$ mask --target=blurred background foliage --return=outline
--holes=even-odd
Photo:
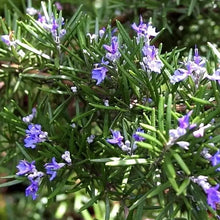
[[[83,5],[82,12],[89,15],[87,19],[90,23],[88,31],[94,32],[96,21],[97,19],[100,27],[104,27],[110,23],[112,27],[116,26],[116,20],[119,20],[132,36],[132,32],[130,25],[134,22],[138,23],[140,14],[146,21],[151,18],[154,26],[159,30],[164,29],[163,33],[158,39],[157,44],[163,43],[163,51],[171,51],[174,47],[185,48],[187,52],[197,44],[203,54],[207,53],[207,41],[212,42],[219,46],[220,26],[219,14],[220,10],[220,1],[186,0],[103,0],[95,0],[73,1],[61,0],[60,2],[63,8],[63,16],[67,19],[71,17],[76,12],[80,5]],[[104,203],[99,202],[88,209],[89,205],[81,214],[76,214],[81,206],[89,203],[89,198],[85,195],[89,192],[82,190],[72,195],[61,194],[49,203],[47,198],[43,197],[36,203],[32,203],[24,197],[24,191],[25,185],[21,184],[1,189],[0,204],[0,219],[20,219],[24,220],[35,219],[46,219],[44,220],[54,219],[81,220],[104,219]],[[8,109],[16,114],[25,116],[28,111],[32,107],[35,100],[44,98],[44,103],[54,103],[59,101],[61,103],[65,102],[65,97],[57,99],[57,96],[51,98],[50,94],[44,97],[47,88],[41,88],[41,91],[36,94],[32,87],[40,84],[38,79],[31,79],[33,84],[29,85],[27,80],[27,84],[19,85],[19,92],[15,93],[17,87],[12,87],[6,91],[0,90],[2,96],[0,102],[1,111],[6,104]],[[12,31],[14,24],[17,19],[22,21],[27,4],[25,0],[1,0],[0,9],[0,13],[3,18],[7,15],[12,17],[11,24]],[[15,134],[16,127],[5,125],[5,130],[2,126],[1,131],[6,133],[0,134],[1,143],[5,148],[9,147],[12,158],[21,148],[14,150],[15,144],[22,143],[23,140],[19,139],[19,135]],[[117,220],[121,220],[123,216],[117,215],[120,205],[118,201],[112,204],[111,218]],[[0,172],[2,176],[7,176],[11,168],[15,169],[18,160],[12,160],[11,167],[0,168]],[[68,128],[64,127],[58,132],[62,134],[63,143],[71,142],[72,140],[67,133]],[[55,134],[53,126],[49,126],[49,121],[44,121],[39,118],[38,120],[49,133]],[[43,104],[38,108],[43,116],[47,111],[56,107],[47,105],[44,109]],[[65,85],[50,81],[46,81],[59,88],[65,90]],[[83,180],[92,178],[81,171],[76,169]],[[37,0],[32,0],[32,6],[36,8],[40,8],[41,1]],[[9,87],[17,84],[9,77],[7,82]],[[154,220],[154,215],[146,210],[147,216]],[[7,156],[7,161],[3,158],[5,165],[12,159]],[[93,125],[92,128],[96,132],[100,129]],[[18,132],[23,135],[25,127]],[[22,91],[29,91],[24,96]],[[94,151],[97,149],[91,149],[90,156]],[[158,202],[154,200],[152,206]],[[114,154],[114,150],[110,149],[111,153]],[[63,105],[61,111],[67,106]],[[16,79],[19,79],[15,71]],[[97,164],[100,169],[104,168]],[[60,110],[57,108],[58,116]],[[17,117],[12,119],[18,121]],[[16,103],[10,100],[15,99]],[[22,109],[19,106],[27,107]],[[79,97],[79,101],[84,101]],[[62,120],[58,122],[62,125]],[[10,56],[9,60],[13,63]],[[116,151],[115,155],[120,154]],[[89,135],[84,133],[85,137]],[[55,127],[63,127],[55,125]],[[79,138],[78,142],[82,141]],[[93,177],[95,178],[96,172]]]
[[[198,44],[202,52],[206,53],[206,45],[207,41],[214,42],[219,46],[220,26],[219,14],[220,10],[220,0],[214,0],[207,1],[203,0],[126,0],[122,1],[116,0],[86,0],[82,1],[74,0],[60,0],[65,18],[71,17],[80,5],[83,5],[83,11],[90,16],[91,22],[93,22],[98,18],[100,25],[106,26],[110,18],[112,26],[116,25],[115,21],[118,20],[126,26],[130,26],[130,24],[139,20],[139,15],[141,15],[147,20],[151,18],[154,25],[159,30],[165,28],[164,32],[160,38],[160,42],[163,42],[163,51],[169,51],[176,46],[191,48]],[[4,10],[10,9],[15,12],[14,4],[24,13],[26,4],[25,0],[1,0],[0,10],[2,17],[4,14]],[[40,8],[40,0],[32,0],[33,7]]]

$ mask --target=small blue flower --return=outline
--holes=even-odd
[[[26,148],[30,148],[34,149],[35,148],[37,143],[39,143],[43,142],[47,140],[47,132],[43,132],[41,129],[41,125],[37,124],[31,124],[28,127],[27,131],[26,129],[26,138],[24,140],[25,146]]]
[[[214,73],[213,75],[208,75],[207,73],[206,78],[208,78],[210,80],[217,81],[219,85],[220,83],[220,69],[217,69]]]
[[[159,58],[158,55],[158,50],[154,47],[156,46],[153,46],[145,45],[142,50],[142,51],[145,56],[143,58],[143,62],[147,68],[148,69],[156,73],[160,73],[163,66],[164,66],[162,62]]]
[[[92,79],[98,80],[97,81],[96,85],[98,85],[105,79],[106,75],[106,74],[108,71],[108,69],[106,67],[103,66],[99,67],[98,67],[92,70]]]
[[[219,185],[218,183],[215,187],[210,187],[210,188],[206,190],[207,198],[208,205],[212,207],[215,211],[216,209],[216,204],[219,203],[220,203],[220,192],[218,191]]]
[[[206,68],[204,67],[205,63],[205,60],[204,60],[199,56],[197,47],[196,49],[195,47],[195,54],[193,58],[193,61],[188,60],[188,61],[184,63],[186,69],[180,68],[176,70],[175,69],[174,76],[173,74],[170,78],[170,82],[173,84],[184,80],[189,76],[191,77],[197,87],[199,83],[203,77],[206,71]]]
[[[107,139],[107,142],[111,144],[117,144],[118,146],[122,146],[123,144],[122,140],[125,138],[121,135],[120,131],[115,131],[111,130],[113,138],[111,139]]]
[[[106,58],[111,61],[114,62],[119,59],[121,55],[118,49],[118,46],[117,37],[112,37],[111,43],[110,47],[109,45],[103,45],[104,49],[107,50]]]
[[[57,173],[56,171],[63,167],[65,164],[66,163],[57,163],[55,159],[55,156],[54,158],[53,156],[52,161],[51,163],[47,163],[44,165],[46,170],[46,173],[52,176],[50,178],[49,180],[51,181],[55,178]]]
[[[158,33],[156,32],[156,28],[151,25],[153,24],[149,23],[144,23],[142,18],[140,15],[140,22],[138,26],[134,23],[130,26],[137,32],[137,43],[141,42],[140,41],[140,38],[144,38],[145,41],[148,42],[150,41],[150,37],[155,37]]]
[[[134,137],[135,141],[144,141],[145,139],[145,138],[140,136],[140,135],[137,134],[137,132],[144,133],[144,130],[140,128],[137,128],[136,132],[133,134],[133,139]]]
[[[189,111],[186,115],[178,119],[179,125],[179,127],[184,129],[189,128],[190,124],[189,125],[189,120],[192,113],[192,111]]]
[[[93,142],[95,138],[95,135],[91,134],[93,135],[88,136],[87,139],[87,143],[89,143],[89,144]]]
[[[23,175],[31,173],[33,173],[36,168],[34,164],[35,164],[35,161],[29,162],[28,162],[25,160],[20,160],[19,164],[16,166],[19,170],[20,171],[15,174],[18,175]]]
[[[61,155],[62,159],[63,159],[68,163],[66,164],[71,164],[72,162],[71,158],[70,157],[70,152],[69,151],[65,151],[63,155],[62,153],[62,157]]]
[[[27,196],[31,196],[34,201],[36,199],[38,195],[37,196],[37,192],[39,188],[39,182],[35,181],[32,180],[30,185],[26,188],[25,193],[26,198]]]
[[[31,122],[36,115],[36,111],[37,113],[36,108],[33,108],[32,111],[33,112],[29,115],[22,118],[23,122],[27,123],[27,124]]]
[[[1,39],[7,46],[10,46],[11,45],[11,41],[9,35],[3,35],[2,34]]]
[[[213,167],[214,166],[215,166],[219,164],[220,162],[220,150],[219,150],[214,154],[216,155],[213,155],[210,159]],[[220,171],[220,167],[216,169],[216,171]]]
[[[28,179],[31,181],[41,182],[40,181],[41,179],[44,175],[44,173],[40,171],[34,170],[34,172],[28,175]]]

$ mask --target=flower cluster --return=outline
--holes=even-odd
[[[41,172],[37,171],[36,167],[35,166],[35,161],[30,162],[24,161],[26,160],[21,160],[17,166],[19,172],[16,173],[16,175],[21,176],[27,176],[27,177],[31,184],[26,188],[25,193],[26,196],[32,196],[32,198],[34,201],[37,197],[37,191],[38,191],[41,180],[41,178],[45,175]]]
[[[104,44],[103,47],[106,51],[106,54],[104,58],[103,56],[101,63],[95,65],[97,66],[92,70],[92,79],[94,79],[97,81],[96,85],[99,85],[105,78],[108,71],[107,66],[110,68],[114,66],[116,61],[120,58],[121,55],[118,48],[118,39],[116,36],[112,36],[111,41],[111,45],[108,45]],[[111,64],[113,65],[110,65]]]
[[[120,131],[115,130],[111,130],[113,138],[107,139],[107,142],[111,144],[117,144],[120,149],[129,154],[132,154],[137,148],[137,142],[140,142],[145,140],[146,139],[138,135],[138,133],[145,133],[143,132],[145,131],[140,128],[138,128],[134,134],[132,136],[134,140],[133,144],[131,147],[131,142],[128,140],[127,140],[124,142],[123,143],[124,138],[121,134]]]
[[[192,134],[193,134],[194,137],[199,138],[204,136],[204,134],[205,130],[212,126],[211,125],[211,124],[204,125],[202,122],[196,130],[197,125],[195,124],[190,124],[190,117],[192,113],[192,111],[191,111],[182,117],[178,119],[179,126],[175,129],[170,129],[169,132],[169,140],[167,144],[167,146],[173,146],[171,145],[175,144],[179,145],[182,148],[186,150],[188,150],[189,142],[185,141],[178,141],[178,139],[187,133],[187,130],[193,130]]]
[[[48,136],[48,133],[41,130],[41,125],[37,124],[30,124],[29,126],[28,124],[28,129],[26,129],[26,138],[24,139],[25,147],[28,148],[32,148],[32,149],[36,148],[37,143],[41,143],[46,141]]]
[[[132,27],[137,33],[137,43],[139,43],[142,39],[144,43],[144,47],[142,49],[143,55],[143,61],[140,63],[143,70],[147,71],[149,78],[151,78],[151,73],[150,75],[148,71],[157,73],[161,73],[161,70],[163,67],[164,66],[158,55],[158,50],[155,46],[151,46],[151,38],[156,36],[158,34],[155,29],[155,27],[153,27],[151,23],[143,23],[143,20],[141,16],[140,19],[140,23],[138,26],[134,23],[132,26]]]
[[[170,78],[170,82],[173,84],[184,80],[188,77],[190,76],[195,83],[195,84],[198,88],[199,83],[204,77],[206,75],[205,60],[199,56],[198,49],[199,48],[195,48],[194,52],[195,54],[192,61],[188,60],[187,62],[184,62],[185,68],[186,69],[180,68],[176,70],[175,69],[174,76],[173,74]]]
[[[30,185],[26,188],[25,195],[27,196],[31,196],[34,201],[37,197],[37,192],[43,176],[45,176],[45,173],[42,172],[37,170],[35,165],[35,161],[29,162],[25,160],[21,160],[17,166],[18,170],[19,170],[16,174],[16,175],[21,176],[27,176],[28,180],[30,181]],[[41,131],[41,125],[37,124],[29,124],[27,129],[26,132],[26,138],[24,139],[25,147],[34,149],[35,148],[37,143],[39,143],[43,142],[47,140],[47,132]],[[51,162],[44,165],[46,172],[50,176],[49,180],[51,181],[56,177],[57,173],[58,170],[66,165],[70,165],[73,163],[72,162],[69,151],[65,151],[61,156],[61,158],[66,162],[64,163],[57,163],[55,157],[53,157]],[[37,112],[36,108],[33,108],[31,114],[22,118],[22,120],[26,123],[30,123],[33,119],[35,116]]]
[[[42,172],[37,170],[35,165],[35,161],[29,162],[28,162],[25,160],[21,160],[17,166],[15,167],[17,167],[19,171],[16,174],[16,175],[21,176],[27,176],[28,180],[30,181],[30,185],[26,188],[25,193],[26,196],[31,196],[34,201],[37,197],[38,196],[37,193],[42,179],[45,175],[46,174]],[[57,174],[57,170],[58,170],[67,164],[68,165],[70,165],[72,161],[71,160],[69,151],[67,151],[60,157],[66,162],[64,163],[57,163],[55,157],[52,158],[52,162],[50,163],[46,163],[44,166],[47,174],[51,176],[49,179],[51,181],[55,178]]]
[[[37,19],[38,24],[40,24],[45,30],[50,31],[53,37],[57,43],[59,43],[61,38],[66,34],[66,30],[64,29],[62,29],[62,26],[64,25],[64,21],[63,17],[62,20],[56,19],[54,15],[48,16],[42,16],[40,13],[38,16],[38,21]]]
[[[208,205],[212,207],[215,211],[216,210],[216,206],[219,202],[220,204],[220,192],[218,190],[219,188],[219,184],[213,187],[207,182],[208,178],[207,176],[198,176],[197,178],[193,177],[191,177],[191,180],[195,183],[196,183],[202,187],[205,192],[207,196],[207,201]]]

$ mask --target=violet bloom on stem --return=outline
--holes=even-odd
[[[156,32],[156,28],[151,25],[153,24],[149,23],[144,23],[143,20],[142,16],[140,16],[140,22],[138,26],[134,23],[130,26],[137,32],[137,43],[141,42],[140,41],[140,37],[141,38],[143,37],[146,42],[149,42],[151,36],[155,37],[158,33]]]
[[[208,75],[207,73],[206,78],[208,78],[210,80],[215,81],[219,82],[217,83],[220,84],[220,69],[217,69],[214,73],[213,75]]]
[[[151,70],[152,71],[157,73],[161,73],[161,70],[163,66],[164,66],[162,62],[159,58],[158,55],[158,50],[154,47],[156,46],[153,46],[145,45],[142,50],[144,55],[146,55],[143,58],[143,63],[146,65],[147,69]]]
[[[36,199],[38,195],[37,196],[37,192],[39,188],[39,182],[32,180],[31,179],[31,184],[26,188],[25,193],[26,198],[27,196],[31,196],[34,201]]]
[[[108,71],[108,69],[106,67],[102,66],[95,68],[92,70],[92,79],[98,80],[97,81],[96,85],[98,85],[105,79],[106,75],[106,74]]]
[[[186,69],[178,68],[180,69],[175,70],[174,75],[173,74],[170,78],[170,82],[173,84],[174,84],[181,81],[185,80],[189,75],[191,75],[193,70],[191,64],[188,62],[186,65]]]
[[[212,166],[216,166],[217,165],[220,163],[220,150],[219,150],[210,158],[212,165]],[[220,171],[220,167],[216,169],[216,171]]]
[[[207,195],[207,201],[208,205],[212,207],[215,211],[216,209],[216,204],[220,203],[220,192],[218,191],[219,187],[219,185],[218,183],[215,187],[211,187],[205,191]]]
[[[118,146],[122,146],[123,144],[122,140],[125,138],[121,135],[120,131],[115,131],[111,130],[113,138],[111,139],[107,139],[107,142],[111,144],[117,144]]]
[[[109,60],[113,62],[114,62],[119,59],[121,55],[118,49],[118,42],[117,37],[112,37],[111,43],[110,47],[109,45],[103,45],[104,49],[107,50],[106,57]]]
[[[65,151],[63,155],[62,153],[62,157],[61,155],[62,159],[64,159],[67,164],[71,164],[72,162],[71,158],[70,157],[70,152],[69,151]]]
[[[13,42],[11,38],[9,35],[3,35],[2,34],[1,39],[6,45],[10,47],[10,46],[14,46],[16,44],[14,40]]]
[[[16,166],[18,168],[19,172],[16,173],[16,175],[20,175],[19,176],[27,174],[32,173],[36,170],[36,168],[34,164],[35,164],[35,161],[29,162],[28,162],[25,160],[20,160],[19,164]]]
[[[144,130],[140,128],[137,128],[136,132],[133,134],[133,139],[134,137],[135,141],[144,141],[145,139],[145,138],[140,136],[140,135],[137,134],[137,132],[142,133],[144,133]]]
[[[24,140],[25,146],[26,148],[30,148],[34,149],[35,148],[37,143],[39,143],[43,142],[47,140],[47,132],[42,131],[41,129],[41,125],[37,124],[31,124],[28,127],[27,131],[26,129],[26,138]]]
[[[188,128],[190,124],[189,125],[189,120],[192,113],[192,111],[189,111],[187,114],[182,117],[178,119],[179,125],[179,127],[184,129]]]
[[[205,59],[204,61],[199,55],[198,50],[199,49],[195,48],[195,54],[193,58],[193,61],[188,60],[185,64],[186,69],[180,68],[176,70],[175,69],[174,76],[173,74],[170,78],[170,82],[173,84],[184,80],[189,76],[191,76],[192,79],[195,83],[198,88],[199,81],[204,78],[203,77],[206,71],[206,68],[204,67],[205,63]]]
[[[33,112],[29,115],[22,118],[23,122],[28,123],[30,123],[36,115],[36,111],[37,113],[36,108],[33,108],[32,111]]]
[[[52,175],[51,176],[49,180],[51,181],[55,178],[57,174],[57,170],[58,170],[64,166],[66,164],[64,163],[57,163],[55,159],[55,156],[54,158],[53,156],[52,161],[51,163],[47,163],[44,165],[46,170],[46,172],[48,175]]]

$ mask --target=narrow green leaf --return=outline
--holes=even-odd
[[[192,100],[196,102],[201,104],[206,105],[214,106],[214,104],[206,100],[199,98],[191,96],[193,95],[188,94],[188,97]]]
[[[169,94],[168,97],[167,105],[166,114],[166,132],[168,135],[170,128],[171,130],[171,116],[172,102],[172,94]]]
[[[46,54],[43,53],[43,52],[36,49],[26,44],[19,41],[15,42],[23,48],[28,50],[29,51],[33,52],[33,53],[42,57],[46,59],[51,60],[51,57]]]
[[[120,33],[126,44],[129,48],[133,48],[132,42],[130,37],[128,33],[124,28],[119,21],[116,21],[116,23]]]
[[[141,158],[137,158],[139,159],[133,159],[117,160],[108,162],[104,165],[109,166],[129,166],[134,165],[145,164],[149,164],[149,161],[147,159]]]
[[[23,145],[22,147],[19,142],[16,142],[16,145],[20,150],[24,156],[27,161],[31,162],[33,160],[30,155],[29,155]]]
[[[162,96],[159,97],[158,112],[158,126],[161,133],[163,133],[164,129],[164,97]]]
[[[171,151],[173,156],[176,160],[176,161],[180,166],[184,172],[188,175],[192,174],[191,173],[188,167],[185,163],[181,157],[178,153],[174,152],[171,150],[169,151]]]
[[[191,0],[190,3],[188,11],[188,15],[189,17],[192,13],[196,4],[197,0]]]
[[[102,105],[98,104],[90,103],[88,104],[96,108],[108,110],[115,110],[120,111],[127,112],[128,110],[123,109],[116,106],[117,107],[107,106]]]
[[[188,177],[187,180],[186,178],[180,186],[178,190],[177,196],[181,195],[187,187],[189,185],[190,181],[190,180]]]
[[[149,140],[155,143],[156,144],[157,144],[162,147],[163,147],[163,145],[159,140],[154,137],[150,135],[145,133],[137,132],[138,135],[145,138],[145,139],[149,141]]]
[[[0,188],[6,187],[18,184],[24,181],[22,180],[14,180],[0,184]]]
[[[98,195],[96,196],[90,200],[83,206],[79,209],[79,212],[83,212],[81,211],[85,210],[94,204],[100,197],[100,195]]]
[[[109,195],[106,195],[105,202],[105,220],[109,220],[110,218],[110,202],[108,196]]]
[[[89,111],[76,116],[71,120],[71,122],[75,122],[81,120],[83,118],[88,116],[89,115],[93,114],[95,111],[95,109],[93,109]]]
[[[178,193],[179,191],[179,189],[175,179],[171,177],[168,177],[168,179],[174,190]]]
[[[172,163],[169,155],[166,155],[164,159],[164,168],[169,177],[175,178],[176,177],[176,173]]]
[[[148,194],[146,198],[150,198],[159,194],[159,193],[163,191],[169,187],[170,187],[170,183],[168,180],[167,182],[156,187],[156,189],[152,191],[152,192]]]

